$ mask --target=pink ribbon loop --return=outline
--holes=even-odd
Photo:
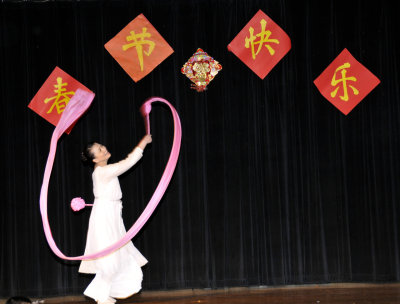
[[[179,117],[174,107],[165,99],[158,97],[152,97],[145,101],[140,110],[145,119],[146,133],[150,134],[150,123],[149,116],[151,109],[151,104],[158,101],[166,104],[170,109],[173,117],[174,125],[174,136],[170,156],[160,181],[154,193],[146,207],[138,219],[121,239],[103,250],[91,254],[72,257],[66,256],[59,250],[52,236],[47,214],[47,201],[49,181],[54,161],[58,140],[64,131],[68,129],[87,109],[90,105],[94,97],[93,93],[86,92],[78,89],[74,96],[67,105],[59,122],[53,133],[50,146],[50,150],[46,166],[41,190],[40,201],[40,208],[45,235],[48,243],[53,252],[60,258],[68,260],[88,260],[102,257],[120,248],[132,239],[140,230],[151,216],[165,192],[171,179],[177,163],[179,155],[181,142],[181,126]],[[82,206],[82,203],[86,205],[83,200],[76,201],[77,208]]]

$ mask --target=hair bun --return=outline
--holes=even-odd
[[[93,168],[94,166],[94,161],[93,163],[94,156],[92,152],[91,153],[91,149],[95,143],[96,142],[92,142],[88,143],[82,152],[80,158],[84,165],[89,166]]]
[[[88,161],[87,157],[86,157],[84,152],[81,152],[81,161],[86,162]]]

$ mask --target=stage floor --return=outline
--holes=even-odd
[[[339,304],[400,304],[400,283],[382,284],[355,284],[350,284],[305,285],[297,286],[267,287],[248,288],[246,287],[209,290],[191,289],[186,290],[164,291],[144,291],[127,299],[119,300],[116,303],[125,304],[136,304],[140,303],[151,304],[161,303],[166,304],[237,304],[241,303],[252,304]],[[67,296],[69,297],[48,298],[44,299],[46,304],[60,303],[83,304],[95,303],[96,302],[82,296]]]

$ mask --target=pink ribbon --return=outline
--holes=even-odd
[[[57,142],[65,130],[66,130],[85,112],[90,105],[94,97],[94,93],[82,91],[78,89],[74,96],[70,101],[64,111],[60,120],[53,133],[50,146],[50,150],[46,166],[41,190],[40,201],[40,208],[45,235],[48,243],[53,252],[60,258],[68,260],[88,260],[102,257],[120,248],[132,239],[140,230],[151,216],[166,190],[171,179],[176,166],[179,155],[181,140],[181,126],[179,117],[174,107],[165,99],[158,97],[152,97],[145,101],[140,110],[145,120],[146,132],[150,135],[150,124],[149,115],[151,111],[151,103],[158,101],[167,104],[171,110],[174,122],[174,137],[169,159],[159,183],[154,193],[146,207],[138,219],[121,239],[103,250],[91,254],[72,257],[65,256],[58,248],[52,236],[47,214],[47,201],[49,181],[54,161],[57,146]],[[76,205],[81,206],[83,202],[79,201]]]

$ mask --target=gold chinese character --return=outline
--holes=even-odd
[[[143,49],[142,45],[149,45],[149,48],[147,52],[145,50],[144,52],[146,56],[149,56],[152,52],[153,51],[156,43],[150,40],[145,40],[145,38],[150,38],[151,34],[147,32],[147,28],[143,26],[142,31],[142,33],[136,35],[134,31],[130,31],[130,36],[127,36],[126,39],[128,41],[133,41],[132,43],[126,44],[121,47],[125,51],[130,48],[132,47],[136,47],[136,50],[138,55],[141,71],[143,71]]]
[[[199,85],[205,85],[207,84],[206,79],[207,81],[207,73],[210,72],[209,64],[207,63],[195,63],[192,68],[196,73],[196,77],[199,81],[198,82]]]
[[[57,83],[58,84],[54,85],[55,89],[54,92],[58,95],[48,98],[47,98],[43,101],[47,104],[50,101],[54,99],[54,101],[52,105],[47,113],[51,113],[54,108],[56,108],[58,114],[61,114],[64,110],[68,103],[71,97],[75,94],[73,91],[65,92],[67,88],[63,88],[63,86],[68,86],[68,83],[63,83],[63,81],[61,77],[57,77]]]
[[[332,79],[331,84],[333,86],[335,86],[341,82],[342,82],[343,92],[343,96],[338,96],[344,101],[348,101],[349,99],[347,87],[347,81],[352,81],[356,82],[357,80],[355,76],[346,77],[347,70],[345,69],[350,67],[350,64],[347,62],[340,66],[336,69]],[[353,86],[352,85],[348,85],[353,91],[354,95],[358,95],[359,91]],[[340,87],[339,85],[335,90],[331,92],[331,97],[335,97]],[[342,78],[338,79],[336,79],[336,73],[338,72],[341,71],[341,74]]]
[[[279,40],[275,39],[269,39],[269,38],[271,34],[271,31],[267,30],[266,32],[265,29],[267,23],[265,19],[260,20],[261,26],[261,32],[254,36],[254,29],[253,27],[249,27],[250,37],[246,37],[245,42],[245,48],[249,48],[251,44],[252,57],[255,61],[256,56],[260,52],[263,45],[265,42],[265,46],[268,50],[271,55],[275,55],[275,50],[268,44],[266,43],[273,43],[280,44]],[[256,52],[255,53],[254,46],[258,44],[258,48]],[[260,37],[258,41],[255,41],[256,37]]]

